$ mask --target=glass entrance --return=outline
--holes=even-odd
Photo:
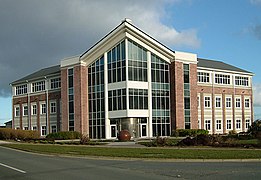
[[[117,130],[116,125],[111,125],[111,138],[116,138],[117,136]]]
[[[147,137],[147,124],[141,124],[140,128],[141,132],[140,133],[141,137]]]

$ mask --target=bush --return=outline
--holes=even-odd
[[[17,140],[15,139],[24,140],[31,140],[40,138],[40,135],[38,131],[25,130],[17,129],[18,130],[7,128],[3,128],[1,129],[0,130],[0,139],[3,140]]]
[[[90,143],[90,139],[88,135],[81,135],[80,141],[80,145],[81,144],[85,145]]]
[[[249,129],[249,133],[254,137],[256,138],[260,135],[258,134],[261,133],[261,120],[257,120],[253,122]]]
[[[209,132],[207,130],[201,129],[177,129],[179,130],[175,130],[172,132],[172,136],[179,137],[193,136],[194,137],[198,135],[207,135]]]
[[[52,133],[48,134],[46,137],[46,139],[51,140],[66,140],[75,139],[79,139],[81,138],[81,134],[79,132],[73,131],[60,131],[62,132]]]

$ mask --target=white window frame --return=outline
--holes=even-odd
[[[250,99],[248,98],[247,97],[244,101],[245,108],[250,108]]]
[[[229,79],[231,79],[230,75],[226,74],[215,74],[215,84],[222,84],[227,85],[231,84],[231,80]]]
[[[32,129],[32,130],[37,131],[37,126],[33,126]]]
[[[28,127],[29,126],[24,126],[23,130],[24,129],[25,130],[29,130]]]
[[[241,119],[236,119],[236,129],[239,130],[241,129]]]
[[[237,108],[241,108],[241,98],[236,98],[235,103],[235,107]]]
[[[46,136],[47,135],[47,131],[46,126],[41,126],[41,136]]]
[[[50,85],[51,89],[57,89],[61,88],[61,78],[59,77],[55,78],[53,78],[49,81],[51,81],[50,83],[51,87]]]
[[[247,86],[245,87],[249,86],[249,77],[239,76],[235,76],[235,85],[238,86]]]
[[[47,106],[46,108],[46,103],[41,103],[40,107],[41,105],[41,110],[40,114],[46,114],[47,111],[46,110]]]
[[[231,102],[232,98],[230,97],[226,97],[226,108],[231,108]]]
[[[211,131],[211,120],[207,119],[209,120],[205,120],[204,123],[205,130]]]
[[[210,81],[210,73],[206,72],[197,72],[197,76],[198,82],[203,83],[209,83]]]
[[[50,112],[51,114],[55,114],[57,110],[55,109],[57,109],[56,104],[58,103],[54,102],[50,102]]]
[[[51,127],[51,131],[52,133],[56,133],[57,131],[57,126],[56,125],[52,125]],[[54,132],[54,130],[55,130],[55,131]]]
[[[31,114],[33,115],[37,115],[37,105],[36,104],[32,104],[31,107],[32,107],[31,110],[32,111]]]
[[[219,96],[215,98],[215,107],[217,108],[221,108],[222,106],[222,101],[221,96],[220,98]]]
[[[204,107],[206,108],[210,108],[211,106],[211,97],[209,96],[205,96],[204,99]]]
[[[15,109],[15,117],[20,117],[20,106],[16,106]]]
[[[218,119],[217,121],[216,119],[216,130],[222,130],[222,120]]]
[[[29,109],[27,105],[24,105],[23,108],[23,116],[28,116],[29,112]],[[25,113],[26,111],[25,112],[25,107],[27,107],[27,114]]]
[[[226,122],[226,129],[228,130],[232,130],[232,120],[231,119],[227,119]]]
[[[46,87],[45,82],[45,80],[41,81],[40,81],[32,83],[32,92],[38,92],[45,91]]]
[[[251,123],[250,119],[245,119],[245,129],[248,130],[251,125]]]
[[[15,89],[15,95],[22,95],[27,93],[28,92],[28,88],[27,84],[23,84],[23,85],[16,86]]]

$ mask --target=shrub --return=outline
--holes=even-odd
[[[62,132],[52,133],[49,134],[45,137],[49,140],[63,140],[76,139],[80,139],[81,135],[79,132],[73,131],[60,131]]]
[[[41,136],[40,135],[38,131],[25,130],[17,129],[18,130],[7,128],[2,128],[4,129],[0,129],[0,139],[3,140],[14,140],[18,139],[23,140],[28,140],[37,139]]]
[[[254,137],[260,136],[259,135],[260,132],[261,134],[261,120],[257,120],[255,121],[251,124],[251,125],[249,129],[249,133]]]
[[[179,130],[175,130],[172,132],[172,136],[179,137],[194,136],[195,138],[195,136],[203,134],[206,135],[209,133],[207,130],[201,129],[177,129]]]
[[[88,135],[83,134],[82,136],[81,134],[80,143],[81,144],[85,145],[90,143],[90,139]]]

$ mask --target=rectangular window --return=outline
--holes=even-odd
[[[219,74],[215,74],[215,83],[218,84],[230,84],[230,75]]]
[[[226,98],[226,106],[227,108],[231,108],[231,98],[229,97],[230,98]]]
[[[41,136],[46,136],[47,132],[46,130],[46,126],[42,126],[41,129]]]
[[[226,126],[227,130],[231,130],[232,128],[232,121],[231,120],[227,120],[226,123],[227,123]]]
[[[129,108],[132,109],[148,109],[148,90],[144,89],[136,89],[130,88],[129,91]],[[159,108],[163,108],[163,110],[165,106],[165,102],[161,102],[161,104],[159,104]]]
[[[24,130],[28,130],[28,127],[26,126],[25,125]]]
[[[235,76],[235,85],[240,86],[248,86],[249,84],[249,78],[247,77]]]
[[[205,120],[205,130],[211,130],[211,120]]]
[[[51,112],[49,113],[56,113],[56,102],[51,102],[50,104],[50,108]]]
[[[241,129],[241,121],[242,120],[238,119],[236,121],[236,129]]]
[[[16,94],[14,95],[20,95],[28,93],[27,92],[27,84],[23,85],[17,86],[15,88]]]
[[[46,104],[41,104],[41,114],[46,114]]]
[[[236,98],[236,108],[240,108],[241,106],[241,99],[240,98]]]
[[[250,99],[245,99],[245,108],[249,108],[250,106]]]
[[[19,117],[20,115],[20,107],[15,107],[15,117]]]
[[[57,131],[56,125],[52,125],[51,127],[51,131],[52,133],[56,133]]]
[[[219,108],[221,107],[221,98],[220,97],[216,97],[216,107]]]
[[[32,115],[36,115],[37,113],[37,105],[32,105]]]
[[[37,129],[37,127],[35,126],[33,126],[33,130],[36,131]]]
[[[28,106],[23,106],[23,116],[28,116]]]
[[[216,130],[221,130],[222,129],[222,125],[221,120],[216,120]]]
[[[51,89],[57,89],[61,87],[61,78],[53,78],[55,79],[51,79]]]
[[[211,106],[210,97],[205,97],[205,101],[204,104],[206,108],[209,108]]]
[[[198,82],[209,83],[210,82],[209,73],[203,72],[197,72],[197,74]]]
[[[40,81],[38,82],[32,83],[32,92],[38,92],[46,90],[45,89],[45,81]]]
[[[246,119],[245,121],[246,125],[245,126],[246,130],[248,130],[250,126],[250,119]]]

